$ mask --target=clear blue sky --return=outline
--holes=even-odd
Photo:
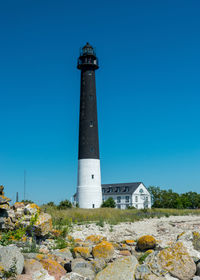
[[[0,184],[6,185],[6,195],[14,200],[17,190],[21,200],[23,196],[23,180],[24,168],[27,173],[27,198],[40,203],[51,201],[58,202],[63,199],[70,198],[76,190],[77,176],[79,97],[80,93],[80,72],[75,68],[79,50],[88,40],[96,48],[100,63],[100,69],[96,72],[102,183],[143,181],[146,186],[156,185],[166,189],[171,188],[176,192],[199,191],[200,185],[200,57],[200,2],[196,0],[162,0],[123,0],[80,1],[52,0],[7,0],[0,3],[0,102],[1,106],[0,129]]]

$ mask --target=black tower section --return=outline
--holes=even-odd
[[[81,81],[80,104],[79,131],[79,154],[78,159],[99,159],[99,149],[98,132],[97,109],[96,93],[95,76],[95,70],[99,68],[98,63],[98,59],[97,59],[95,51],[91,45],[88,43],[81,49],[77,67],[81,72]]]

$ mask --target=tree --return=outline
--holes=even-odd
[[[68,200],[63,200],[65,201],[61,201],[58,206],[58,209],[65,209],[72,208],[72,203]]]
[[[111,208],[115,208],[116,206],[116,204],[113,198],[111,197],[110,196],[107,200],[102,203],[101,207],[104,208],[104,207]]]

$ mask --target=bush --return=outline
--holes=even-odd
[[[72,208],[72,203],[68,200],[63,200],[65,201],[61,201],[58,206],[57,208],[60,209],[65,209]]]
[[[105,201],[103,202],[101,206],[102,208],[106,207],[111,208],[115,208],[116,206],[116,204],[113,198],[111,197],[109,198]]]

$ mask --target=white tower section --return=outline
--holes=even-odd
[[[102,195],[101,182],[100,161],[99,159],[79,159],[78,164],[78,178],[77,195],[78,203],[80,208],[98,208],[101,206],[102,202]]]

